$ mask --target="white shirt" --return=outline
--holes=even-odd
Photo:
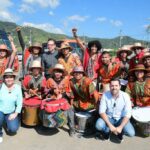
[[[122,91],[119,91],[119,95],[115,100],[111,93],[112,92],[108,91],[103,94],[100,102],[99,111],[100,115],[101,113],[105,113],[109,116],[107,117],[113,118],[117,120],[118,120],[123,117],[127,117],[130,118],[131,116],[132,109],[131,102],[130,98],[128,94]]]

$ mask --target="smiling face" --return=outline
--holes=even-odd
[[[38,76],[40,74],[41,70],[41,68],[35,68],[37,67],[33,68],[32,67],[32,72],[33,76]]]
[[[121,87],[119,81],[111,81],[110,84],[110,90],[113,96],[117,96],[119,93]]]
[[[7,52],[7,51],[2,49],[0,51],[0,57],[4,58],[5,56],[6,58]]]
[[[133,49],[136,55],[142,52],[142,48],[141,47],[137,47]]]
[[[63,71],[58,69],[54,70],[54,78],[58,80],[62,78],[63,74]]]
[[[4,81],[7,86],[10,87],[14,84],[15,78],[13,75],[5,75],[4,77]]]
[[[98,50],[96,45],[93,45],[91,48],[91,54],[93,54],[97,53],[97,49]]]
[[[56,47],[56,45],[54,41],[52,40],[50,40],[49,42],[48,40],[47,47],[51,53]]]
[[[105,54],[103,54],[102,57],[102,62],[103,64],[108,65],[110,62],[111,58],[109,54],[107,53]]]
[[[140,80],[144,78],[144,71],[142,70],[137,70],[136,72],[135,70],[135,75],[138,81],[139,80]]]
[[[144,64],[148,69],[150,66],[150,55],[148,58],[147,56],[144,60]]]
[[[74,75],[74,77],[77,81],[81,80],[83,76],[83,72],[74,72],[73,77]]]
[[[65,57],[66,56],[69,54],[70,50],[69,48],[66,48],[62,49],[62,53]]]
[[[123,58],[127,58],[127,52],[125,51],[123,51],[120,53],[120,57]]]
[[[32,53],[36,55],[38,55],[40,52],[40,48],[38,47],[33,47],[32,49]]]

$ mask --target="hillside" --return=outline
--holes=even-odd
[[[31,30],[32,42],[36,41],[41,42],[46,42],[49,37],[53,38],[57,40],[63,39],[66,38],[73,38],[62,34],[56,34],[43,31],[43,30],[31,27],[24,27],[20,30],[22,30],[22,34],[24,38],[26,45],[30,44],[29,43],[30,37],[30,32]],[[86,41],[87,42],[95,39],[100,40],[104,48],[112,48],[117,49],[119,47],[120,41],[120,37],[117,37],[112,39],[108,39],[98,38],[89,37],[85,36],[87,37],[81,37],[81,39],[85,39]],[[4,22],[0,21],[0,29],[4,29],[6,32],[10,32],[14,38],[15,42],[18,48],[19,46],[20,48],[18,38],[15,30],[18,25],[14,23],[8,22]],[[138,40],[135,39],[128,36],[123,36],[122,43],[122,45],[126,45],[135,43],[136,42],[141,42],[146,45],[147,43],[146,41]]]

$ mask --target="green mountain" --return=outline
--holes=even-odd
[[[43,30],[32,27],[22,27],[21,29],[23,37],[24,37],[24,40],[27,46],[28,44],[29,46],[30,36],[32,37],[32,42],[39,41],[37,42],[42,42],[42,43],[47,41],[47,39],[51,37],[52,38],[57,39],[55,40],[60,40],[66,38],[73,38],[66,35],[60,34],[56,34],[43,31]],[[118,37],[111,39],[95,38],[86,36],[84,37],[80,37],[81,39],[86,41],[87,42],[91,40],[99,40],[102,44],[103,48],[109,48],[118,49],[116,48],[120,47],[120,43],[121,41],[121,45],[128,45],[132,44],[136,42],[140,42],[144,44],[146,46],[148,44],[150,45],[147,41],[138,40],[130,37],[128,36]],[[4,22],[0,21],[0,29],[2,29],[6,31],[11,33],[14,39],[15,43],[20,50],[19,46],[20,47],[16,31],[17,24],[10,22]]]

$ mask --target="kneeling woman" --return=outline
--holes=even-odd
[[[5,70],[3,77],[4,82],[2,84],[0,88],[0,142],[4,141],[3,140],[3,134],[2,129],[3,123],[6,123],[6,125],[8,133],[13,134],[15,134],[19,127],[19,122],[18,113],[22,112],[21,111],[22,105],[22,94],[21,87],[18,85],[14,83],[15,79],[15,75],[13,73],[12,69],[9,69],[9,68]]]

